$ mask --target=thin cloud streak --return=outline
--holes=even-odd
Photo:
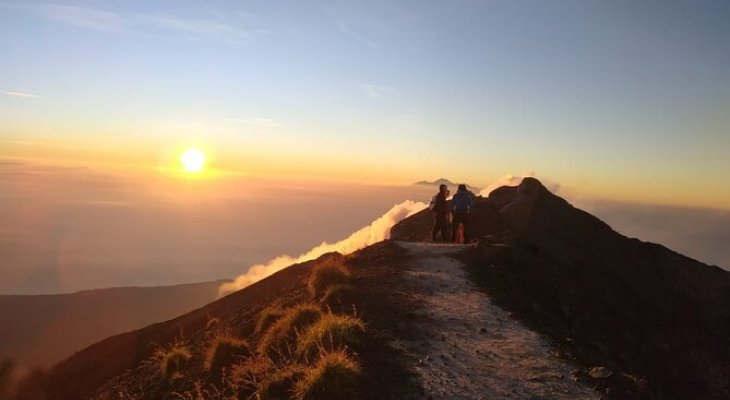
[[[5,6],[9,8],[23,9],[43,18],[77,27],[118,33],[127,32],[137,32],[139,27],[181,32],[212,38],[216,38],[232,44],[244,44],[257,35],[269,32],[262,29],[247,29],[218,20],[209,19],[187,18],[161,14],[139,14],[125,13],[68,5],[42,4],[40,5],[27,5]]]
[[[2,91],[3,94],[11,96],[27,98],[38,99],[44,99],[41,96],[29,93],[13,91]]]
[[[125,19],[119,14],[113,12],[69,5],[44,4],[40,5],[19,6],[18,8],[26,9],[42,17],[69,25],[98,30],[114,32],[123,30],[126,24]]]
[[[197,34],[202,36],[217,37],[234,44],[242,44],[259,34],[267,33],[267,30],[257,29],[247,30],[228,24],[217,21],[206,19],[187,19],[164,15],[140,15],[139,18],[159,28]]]
[[[374,50],[380,50],[380,46],[362,35],[352,30],[347,24],[342,21],[336,21],[336,25],[339,31],[343,33],[347,36],[364,45]]]

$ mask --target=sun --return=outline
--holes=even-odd
[[[206,156],[201,150],[197,149],[188,149],[183,152],[180,157],[180,161],[182,165],[183,170],[188,173],[195,174],[202,172],[205,165],[206,160]]]

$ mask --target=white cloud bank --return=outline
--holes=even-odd
[[[223,284],[220,288],[220,294],[224,295],[242,289],[291,265],[315,259],[324,254],[331,252],[338,252],[344,254],[348,254],[373,244],[389,238],[391,228],[400,221],[426,208],[426,203],[407,200],[394,206],[390,210],[367,226],[355,232],[348,237],[335,243],[331,244],[325,242],[305,253],[296,257],[288,255],[281,255],[264,264],[258,264],[249,268],[248,272],[235,278],[233,282]]]

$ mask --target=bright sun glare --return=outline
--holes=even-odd
[[[181,154],[180,159],[184,171],[188,173],[199,173],[202,171],[206,161],[206,156],[201,150],[197,149],[188,149]]]

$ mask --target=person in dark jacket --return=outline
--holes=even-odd
[[[452,203],[453,219],[452,223],[453,227],[452,232],[451,241],[455,243],[459,224],[463,224],[463,233],[464,243],[469,243],[469,218],[473,205],[473,196],[471,192],[467,190],[466,185],[460,184],[458,187],[457,193],[453,196]]]
[[[449,222],[448,217],[449,211],[447,205],[447,198],[449,194],[448,187],[444,184],[439,185],[439,193],[434,196],[431,201],[430,207],[434,213],[434,223],[432,231],[432,240],[436,243],[438,233],[441,232],[441,242],[449,242],[448,225]]]

